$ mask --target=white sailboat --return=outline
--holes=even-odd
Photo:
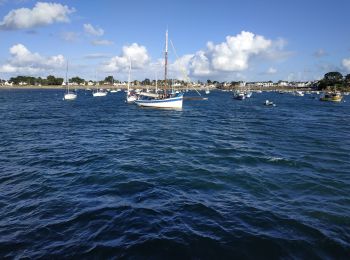
[[[65,81],[67,82],[65,82],[67,89],[67,91],[65,95],[64,96],[64,100],[75,100],[77,96],[78,95],[72,92],[70,92],[69,88],[69,84],[67,76],[68,72],[68,60],[67,62],[66,74]]]
[[[129,65],[128,82],[127,87],[126,102],[128,103],[132,103],[136,101],[137,100],[137,96],[135,91],[131,91],[130,89],[131,73],[131,60],[129,57]]]
[[[183,105],[183,93],[168,93],[167,90],[167,77],[168,55],[168,30],[166,31],[165,48],[165,66],[164,75],[165,81],[164,79],[165,84],[164,86],[163,93],[141,93],[139,99],[134,102],[139,106],[147,107],[162,108],[170,108],[181,109]]]
[[[95,84],[96,88],[96,90],[97,91],[93,92],[93,97],[103,97],[107,95],[107,92],[103,91],[103,89],[99,89],[98,87],[97,80],[96,82],[96,86]],[[95,77],[96,79],[96,74]]]
[[[206,94],[210,94],[209,86],[207,86],[205,93]]]

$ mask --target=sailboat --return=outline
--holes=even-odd
[[[110,89],[110,93],[114,93],[119,92],[114,88],[111,90]],[[114,87],[114,79],[112,76],[112,86]]]
[[[131,60],[129,57],[129,68],[128,79],[127,90],[126,101],[129,103],[135,102],[137,98],[137,96],[135,92],[130,90],[131,73]]]
[[[97,91],[93,92],[93,97],[103,97],[107,95],[107,92],[103,91],[102,89],[98,89],[98,85],[96,81],[96,90]],[[96,74],[95,77],[96,79]]]
[[[205,93],[206,94],[210,94],[209,86],[207,86]]]
[[[78,95],[72,92],[70,92],[69,88],[69,84],[67,76],[68,72],[68,62],[67,60],[67,64],[66,73],[65,82],[67,89],[67,91],[65,95],[64,96],[64,100],[75,100],[77,96]]]
[[[139,99],[134,102],[139,106],[147,107],[164,108],[170,108],[181,109],[183,104],[183,93],[168,93],[167,91],[167,87],[168,83],[167,82],[168,50],[168,30],[166,30],[165,49],[165,57],[164,83],[165,81],[163,92],[161,93],[141,93]]]

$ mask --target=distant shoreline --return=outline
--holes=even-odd
[[[289,87],[262,87],[264,88],[256,87],[249,88],[245,87],[232,87],[230,88],[215,88],[215,90],[246,90],[250,89],[252,91],[292,91],[299,90],[306,91],[313,89],[308,87],[300,88],[302,87],[297,88]],[[52,85],[40,86],[30,85],[22,86],[17,85],[13,86],[0,86],[0,90],[3,89],[20,89],[27,90],[31,89],[40,90],[60,89],[65,90],[67,86],[57,85]],[[123,89],[121,90],[127,89],[127,86],[100,85],[102,86],[98,86],[98,89]],[[96,89],[96,86],[70,86],[70,89],[85,90],[91,89]],[[155,86],[144,86],[138,85],[140,86],[131,86],[131,89],[155,89]],[[195,89],[198,91],[204,91],[207,89],[205,88],[190,87],[187,89],[191,90]],[[175,89],[186,89],[186,87],[178,88]],[[160,85],[158,88],[161,89]]]

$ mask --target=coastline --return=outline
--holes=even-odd
[[[212,88],[212,90],[222,90],[220,91],[227,90],[225,91],[232,90],[237,90],[266,91],[293,91],[298,90],[305,91],[314,90],[311,88],[307,88],[279,87],[268,87],[260,88],[256,87],[252,88],[236,87],[229,88]],[[17,89],[30,90],[30,89],[41,90],[60,89],[65,90],[67,86],[57,85],[47,85],[43,86],[29,85],[23,86],[17,85],[9,86],[1,85],[0,89],[8,89],[6,90],[14,89],[19,90]],[[103,86],[98,86],[98,89],[119,89],[124,90],[128,88],[125,86],[101,85]],[[91,90],[96,89],[96,86],[70,86],[71,89],[84,90]],[[136,86],[131,86],[130,89],[155,89],[155,86],[149,85],[144,86],[138,85]],[[191,87],[189,89],[195,89],[198,91],[205,91],[207,88],[197,88]],[[186,90],[186,87],[177,87],[176,89],[182,90]]]

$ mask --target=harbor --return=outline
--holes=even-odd
[[[345,137],[349,135],[349,102],[323,103],[307,94],[302,97],[274,92],[253,93],[252,97],[243,101],[234,100],[231,92],[211,91],[207,101],[184,100],[183,110],[144,109],[125,103],[125,92],[112,93],[102,98],[93,98],[90,91],[79,90],[77,99],[72,102],[62,101],[64,90],[8,90],[0,89],[1,154],[1,173],[0,178],[2,211],[0,212],[2,245],[1,254],[10,257],[15,255],[36,258],[90,254],[95,255],[106,254],[110,256],[136,255],[151,256],[155,249],[161,257],[173,252],[182,257],[189,251],[201,258],[213,254],[213,247],[224,256],[244,257],[242,251],[234,248],[248,248],[253,244],[264,244],[264,248],[258,249],[254,254],[273,258],[277,255],[292,256],[296,250],[290,241],[299,239],[297,251],[311,257],[322,251],[324,256],[347,255],[350,241],[348,223],[350,214],[348,204],[344,199],[349,192],[349,162],[350,144]],[[275,108],[262,105],[268,99],[278,104]],[[193,90],[188,96],[198,96]],[[257,235],[250,230],[265,234]],[[165,242],[169,249],[163,248]]]
[[[228,0],[206,1],[183,0],[171,1],[150,0],[120,1],[62,1],[0,0],[0,259],[150,259],[154,260],[271,259],[350,259],[350,54],[349,50],[350,1],[336,0],[326,1],[234,1]]]

